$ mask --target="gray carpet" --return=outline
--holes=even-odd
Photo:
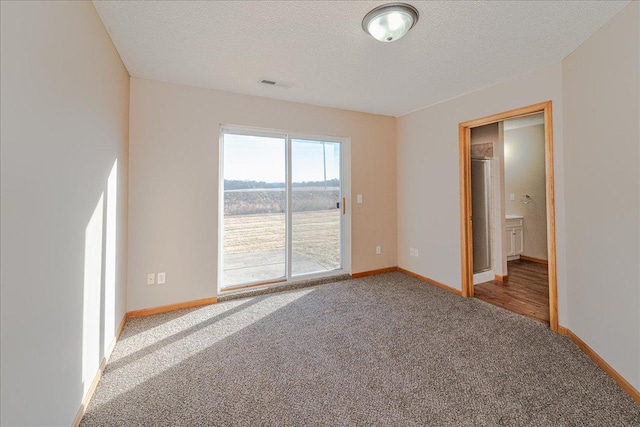
[[[553,333],[545,325],[474,299],[465,299],[397,272],[365,278],[229,301],[215,305],[128,320],[80,426],[295,426],[302,425],[357,426],[383,425],[404,426],[640,426],[640,407],[567,338]]]

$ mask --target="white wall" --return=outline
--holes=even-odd
[[[363,194],[364,204],[346,204],[352,211],[352,273],[396,266],[395,118],[280,101],[133,78],[131,82],[130,181],[130,210],[128,308],[133,310],[211,297],[217,293],[219,133],[221,124],[260,127],[320,135],[346,136],[351,138],[351,168],[352,194]],[[146,273],[167,272],[167,284],[160,286],[146,286]],[[382,255],[375,255],[375,245],[382,245]]]
[[[561,325],[567,325],[566,271],[564,229],[564,194],[561,65],[556,64],[530,74],[399,117],[397,123],[398,163],[398,266],[461,290],[460,205],[458,135],[458,124],[465,121],[548,100],[553,102],[557,245],[559,321]],[[409,256],[409,247],[418,248],[420,256],[416,258]]]
[[[72,421],[125,312],[127,209],[127,174],[129,77],[91,2],[3,2],[0,7],[1,23],[1,303],[1,425],[69,426]],[[117,172],[111,172],[117,159]]]
[[[517,128],[504,131],[504,150],[505,190],[504,197],[506,214],[523,216],[524,234],[524,255],[544,260],[548,259],[547,234],[545,152],[544,124]],[[523,194],[528,194],[531,198],[529,203],[522,203]],[[509,194],[515,194],[515,200],[510,200]]]
[[[640,30],[640,3],[634,1],[563,61],[562,65],[565,137],[566,210],[568,219],[566,224],[569,310],[569,328],[640,391],[640,273],[637,266],[640,256],[640,124]]]

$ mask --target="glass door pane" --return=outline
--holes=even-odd
[[[342,267],[341,244],[342,240],[341,231],[342,214],[341,185],[341,143],[296,139],[291,139],[291,146],[291,231],[292,235],[291,272],[292,276],[336,270]]]
[[[262,282],[286,278],[286,184],[286,138],[251,136],[223,133],[224,217],[223,264],[223,288],[254,282]]]

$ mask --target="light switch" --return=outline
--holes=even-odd
[[[357,203],[361,204],[362,202],[363,204],[363,199],[362,194],[357,194]]]
[[[515,201],[515,195],[516,194],[512,193],[510,195],[510,201]]]

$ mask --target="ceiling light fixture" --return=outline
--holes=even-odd
[[[370,11],[364,18],[362,24],[363,30],[376,39],[382,42],[391,42],[400,39],[418,22],[419,14],[416,8],[408,4],[402,3],[391,3],[379,6]]]

